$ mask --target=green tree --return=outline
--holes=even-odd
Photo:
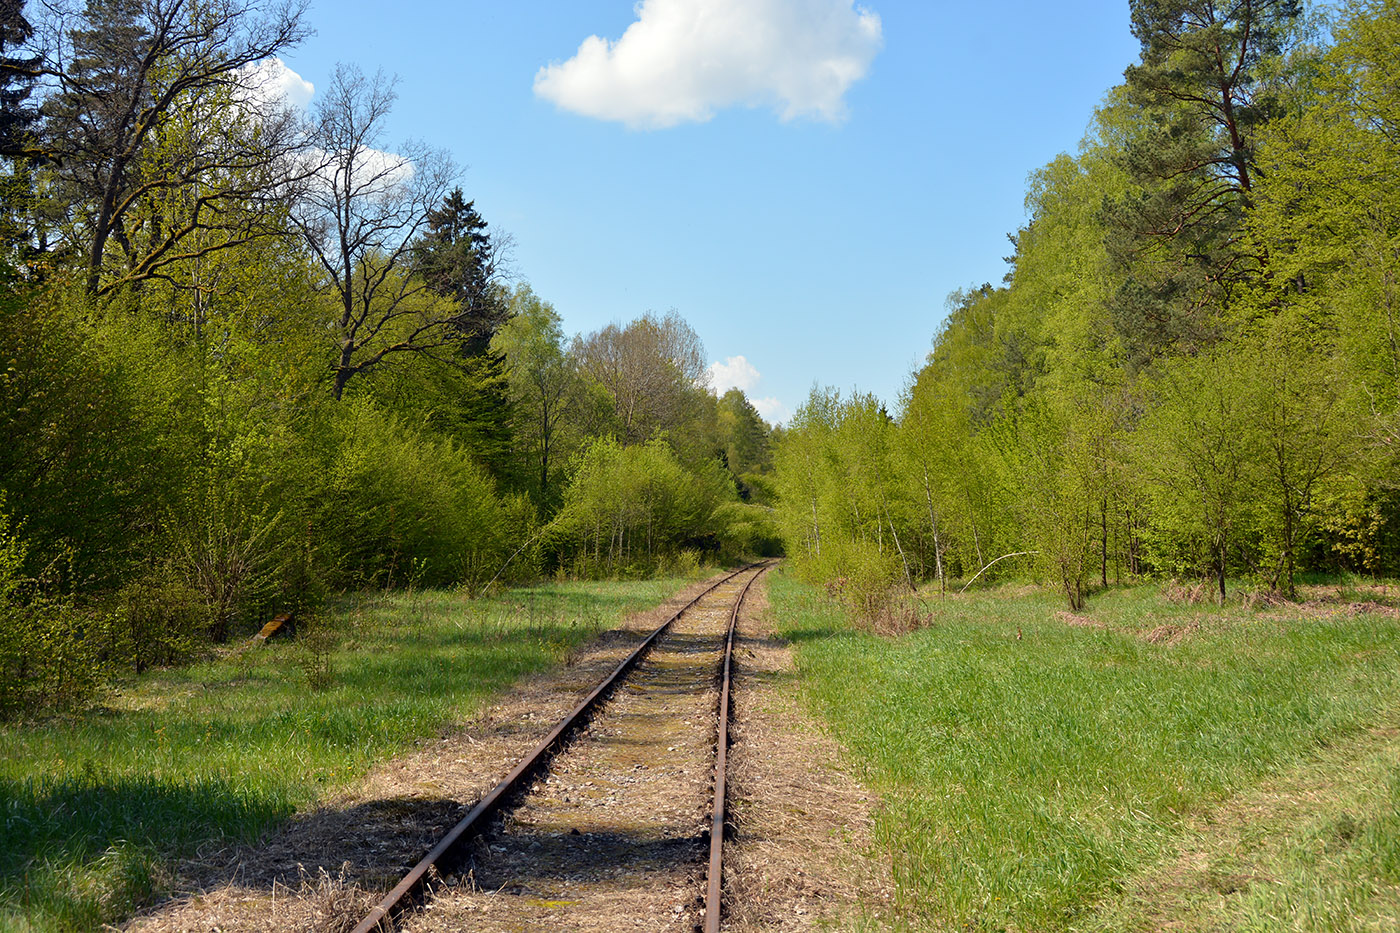
[[[510,307],[499,280],[505,241],[489,232],[488,226],[471,201],[466,201],[461,188],[454,188],[438,206],[428,211],[425,218],[425,229],[414,245],[413,267],[434,292],[455,301],[459,309],[452,325],[459,333],[464,355],[475,356],[487,353],[492,338],[509,317]]]
[[[522,459],[526,461],[531,497],[543,515],[559,505],[564,465],[579,440],[569,419],[587,400],[586,389],[566,351],[560,317],[551,304],[539,298],[527,285],[521,284],[511,294],[509,318],[492,339],[492,350],[504,357],[513,407],[516,412],[516,433],[522,444]]]
[[[295,45],[307,32],[301,21],[305,2],[281,2],[252,5],[225,0],[197,4],[180,0],[88,0],[81,12],[56,17],[47,26],[45,72],[57,85],[44,104],[42,151],[68,203],[67,239],[84,257],[84,278],[89,294],[106,295],[123,286],[159,276],[170,262],[274,232],[251,207],[266,202],[288,183],[289,154],[297,144],[288,114],[251,120],[242,101],[259,90],[254,66]],[[161,172],[142,171],[142,165],[162,143],[171,120],[213,107],[230,118],[212,122],[196,149],[163,161]],[[179,217],[162,217],[151,202],[172,191],[193,192],[189,210]],[[234,215],[244,221],[237,235],[195,244],[193,235]],[[111,244],[119,246],[120,261],[112,262]]]
[[[38,108],[28,102],[40,73],[41,57],[22,52],[34,30],[24,14],[24,0],[3,0],[0,4],[0,160],[4,163],[0,177],[0,262],[21,263],[29,251],[30,230],[27,223],[32,195],[34,150],[32,132],[39,116]]]
[[[613,438],[598,438],[580,454],[561,510],[550,527],[556,547],[580,574],[613,574],[635,567],[654,567],[658,560],[677,553],[682,548],[718,548],[720,530],[715,513],[722,504],[735,501],[735,490],[726,473],[713,461],[696,470],[687,469],[666,442],[660,439],[626,448]]]
[[[769,428],[742,390],[736,387],[728,390],[718,400],[716,423],[719,443],[729,469],[740,482],[741,495],[747,499],[754,493],[747,477],[768,472],[772,467]]]
[[[29,152],[33,146],[28,137],[38,117],[38,110],[28,102],[40,73],[41,57],[29,53],[18,57],[15,52],[23,49],[33,34],[33,27],[25,15],[26,0],[5,0],[0,5],[0,158],[13,159]]]
[[[1160,537],[1156,544],[1158,565],[1168,569],[1193,564],[1216,578],[1220,599],[1226,598],[1226,576],[1231,567],[1231,550],[1252,547],[1249,537],[1259,478],[1260,457],[1248,378],[1239,365],[1232,348],[1220,347],[1195,357],[1184,358],[1167,365],[1158,381],[1152,408],[1136,436],[1135,461],[1152,497],[1154,524]]]
[[[1290,598],[1295,594],[1295,575],[1304,543],[1316,529],[1321,515],[1319,500],[1327,485],[1345,474],[1352,462],[1356,433],[1341,402],[1342,384],[1329,341],[1319,340],[1307,323],[1285,313],[1265,322],[1260,331],[1244,341],[1239,357],[1249,367],[1251,415],[1261,448],[1261,503],[1273,565],[1269,578],[1270,587]]]
[[[1301,9],[1296,0],[1133,0],[1132,28],[1142,47],[1141,62],[1126,69],[1125,103],[1141,114],[1121,153],[1122,164],[1136,186],[1108,203],[1110,253],[1128,274],[1114,302],[1119,328],[1140,363],[1172,347],[1197,348],[1218,337],[1219,317],[1233,285],[1260,271],[1267,257],[1242,248],[1241,232],[1257,180],[1256,156],[1259,131],[1277,113],[1277,85],[1270,79]]]
[[[1258,189],[1250,230],[1259,247],[1270,252],[1272,274],[1253,297],[1252,311],[1262,317],[1289,307],[1331,333],[1347,369],[1348,405],[1379,456],[1380,471],[1368,482],[1393,485],[1400,440],[1400,195],[1393,181],[1400,172],[1400,5],[1394,0],[1359,0],[1345,5],[1334,46],[1322,55],[1293,112],[1272,124],[1260,147],[1260,160],[1266,171]]]

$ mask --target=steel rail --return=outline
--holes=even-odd
[[[446,861],[447,856],[468,839],[517,792],[521,790],[572,734],[586,722],[588,716],[611,692],[624,675],[652,648],[663,633],[683,614],[719,587],[758,565],[752,564],[730,573],[707,588],[674,613],[635,648],[606,679],[602,682],[495,786],[425,855],[354,929],[352,933],[373,933],[388,919],[395,915],[419,892],[433,870]]]
[[[722,885],[722,867],[727,768],[728,728],[731,712],[731,691],[733,646],[740,610],[751,586],[770,565],[766,564],[746,582],[734,604],[727,631],[721,677],[718,710],[718,727],[713,814],[710,835],[710,855],[704,916],[704,933],[720,933]]]

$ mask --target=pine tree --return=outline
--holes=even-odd
[[[1284,51],[1301,6],[1297,0],[1133,0],[1132,29],[1142,46],[1141,63],[1126,69],[1126,103],[1139,111],[1140,125],[1123,152],[1123,165],[1137,188],[1106,206],[1109,254],[1130,274],[1114,302],[1119,328],[1141,363],[1172,347],[1197,348],[1214,340],[1219,314],[1236,284],[1261,270],[1267,258],[1242,247],[1241,235],[1256,179],[1255,148],[1258,131],[1276,114],[1277,100],[1266,74]]]
[[[24,15],[25,0],[0,0],[0,157],[8,166],[0,180],[0,262],[23,261],[23,254],[28,252],[29,211],[32,200],[32,172],[34,157],[32,133],[38,118],[38,109],[28,103],[39,73],[40,59],[36,56],[26,56],[21,51],[32,36],[33,28]]]
[[[468,357],[487,354],[491,339],[508,318],[508,302],[499,284],[499,267],[503,243],[489,233],[487,223],[474,206],[474,201],[466,201],[461,188],[456,188],[445,198],[440,206],[428,211],[425,230],[414,248],[416,270],[436,293],[454,300],[459,308],[456,326],[461,336],[463,353]]]

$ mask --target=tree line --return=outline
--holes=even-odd
[[[569,340],[558,313],[509,268],[510,238],[491,228],[461,187],[462,174],[445,151],[386,138],[395,81],[341,64],[304,112],[278,95],[279,58],[307,35],[307,3],[284,0],[60,0],[37,7],[0,2],[0,511],[0,714],[87,696],[113,672],[178,661],[281,611],[311,613],[337,590],[424,584],[478,587],[548,574],[624,574],[772,550],[770,430],[741,391],[709,392],[702,341],[678,314],[650,315]]]
[[[954,293],[925,365],[913,374],[892,415],[875,398],[815,389],[776,446],[781,521],[790,557],[813,579],[828,582],[876,615],[886,609],[889,592],[927,582],[1036,571],[1078,611],[1093,588],[1151,575],[1206,580],[1222,600],[1234,580],[1291,598],[1301,572],[1400,573],[1400,317],[1400,6],[1392,0],[1353,0],[1310,14],[1292,0],[1131,0],[1132,28],[1142,52],[1099,107],[1077,155],[1061,155],[1030,177],[1026,225],[1015,232],[1006,280]]]

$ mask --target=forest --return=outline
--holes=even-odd
[[[1006,278],[953,293],[925,364],[912,374],[893,414],[877,397],[815,388],[775,446],[779,514],[790,562],[810,581],[829,584],[870,621],[897,622],[899,595],[925,583],[1033,575],[1059,590],[1072,613],[1109,585],[1144,579],[1174,580],[1222,600],[1237,587],[1270,599],[1292,599],[1301,573],[1396,575],[1400,567],[1400,354],[1400,194],[1400,6],[1388,0],[1356,0],[1308,12],[1288,0],[1203,3],[1141,1],[1130,4],[1141,56],[1098,107],[1077,155],[1062,154],[1028,178],[1027,223],[1013,233]]]
[[[445,151],[386,138],[396,81],[342,64],[305,113],[274,93],[280,61],[310,30],[306,2],[129,0],[0,5],[1,156],[0,226],[0,715],[83,701],[110,676],[182,661],[284,612],[311,616],[335,592],[449,584],[469,591],[551,575],[626,576],[774,551],[768,427],[741,391],[709,392],[701,338],[676,312],[654,313],[570,338],[557,311],[512,264],[510,235],[495,231],[463,191],[463,173]]]
[[[1399,572],[1400,303],[1400,11],[1392,0],[1356,0],[1307,12],[1293,0],[1131,4],[1141,55],[1096,111],[1081,147],[1033,172],[1005,278],[952,294],[928,356],[892,410],[877,397],[817,387],[787,426],[772,430],[741,391],[710,392],[701,338],[675,310],[569,337],[560,314],[511,264],[511,240],[479,214],[449,153],[386,138],[395,79],[341,64],[307,113],[274,94],[279,59],[311,29],[305,3],[90,0],[82,5],[6,3],[0,33],[3,161],[0,347],[0,711],[81,700],[112,673],[178,662],[282,612],[312,614],[333,594],[368,588],[453,584],[468,591],[544,577],[623,577],[785,551],[794,569],[875,621],[898,616],[902,592],[1028,574],[1058,589],[1073,612],[1110,583],[1155,578],[1290,597],[1300,574]]]

